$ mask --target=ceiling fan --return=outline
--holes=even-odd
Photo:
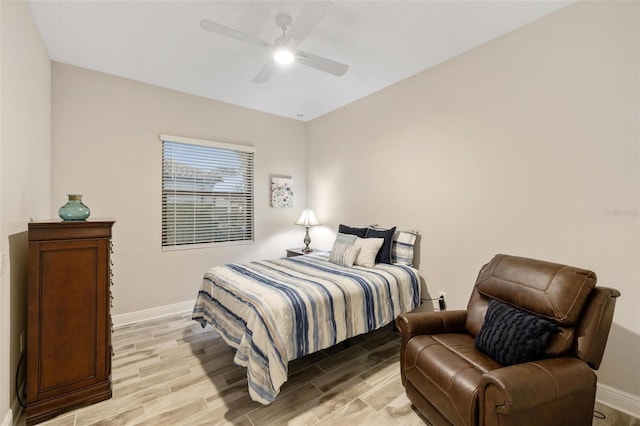
[[[281,29],[282,33],[272,44],[251,35],[225,26],[204,18],[200,23],[202,29],[208,31],[243,42],[272,50],[273,56],[254,79],[253,83],[266,83],[275,72],[279,64],[285,65],[294,61],[302,64],[336,76],[341,76],[348,70],[349,66],[333,60],[302,51],[296,48],[325,14],[326,8],[318,10],[318,5],[326,2],[307,2],[294,25],[292,17],[286,13],[278,13],[275,18],[276,25]]]

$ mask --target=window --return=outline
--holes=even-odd
[[[161,135],[163,164],[162,169],[162,245],[164,249],[192,247],[198,245],[217,243],[235,243],[252,242],[254,238],[254,156],[255,148],[247,146],[206,141],[166,135]]]

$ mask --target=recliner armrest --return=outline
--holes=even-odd
[[[404,340],[408,340],[416,335],[450,333],[457,333],[464,332],[464,327],[466,319],[466,310],[459,310],[455,311],[427,312],[410,313],[400,314],[396,319],[396,325],[401,331]]]
[[[545,411],[542,407],[551,405],[555,402],[593,392],[597,382],[597,377],[590,367],[580,359],[568,358],[554,358],[514,365],[490,371],[482,375],[479,387],[479,400],[482,418],[479,424],[518,424],[517,420],[510,422],[505,420],[504,416],[513,416],[516,420],[519,414],[533,409],[537,414],[543,416]],[[545,424],[544,418],[538,418],[538,424]],[[557,420],[558,413],[553,413]]]
[[[404,386],[406,382],[405,371],[405,349],[408,342],[413,336],[449,333],[457,333],[464,332],[464,327],[466,319],[466,310],[459,310],[455,311],[429,312],[421,312],[400,314],[396,319],[396,324],[401,333],[402,343],[401,341],[400,361],[401,377],[402,383]]]

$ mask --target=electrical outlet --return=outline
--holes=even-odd
[[[25,349],[25,331],[22,331],[19,338],[19,343],[20,353],[23,353]]]
[[[439,301],[439,307],[440,311],[445,311],[446,309],[446,297],[447,293],[442,291],[440,291],[439,294],[438,303]]]

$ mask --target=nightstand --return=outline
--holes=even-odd
[[[287,257],[294,257],[308,254],[313,252],[313,251],[306,253],[308,252],[304,252],[304,248],[302,247],[298,248],[296,248],[286,249]]]

